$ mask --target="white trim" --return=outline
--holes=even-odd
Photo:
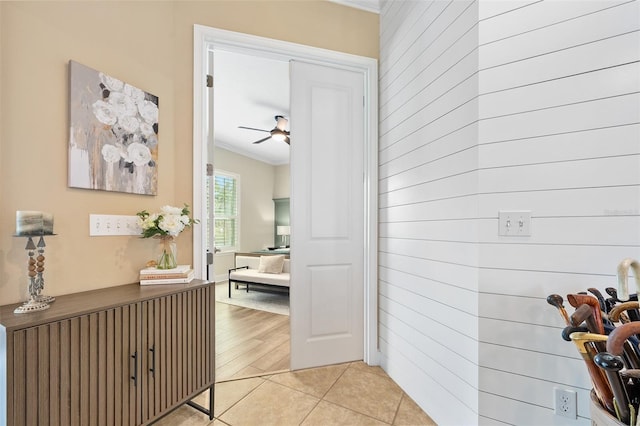
[[[234,253],[239,251],[241,244],[240,245],[241,237],[241,216],[242,218],[241,201],[242,196],[241,187],[241,176],[236,173],[227,171],[223,169],[214,168],[214,198],[215,196],[215,176],[218,175],[234,179],[236,184],[236,192],[235,196],[236,206],[236,213],[235,217],[236,223],[235,234],[235,245],[231,247],[229,246],[219,247],[215,246],[215,229],[214,232],[214,246],[222,251],[218,253]],[[215,227],[215,212],[214,214],[214,229]]]
[[[228,281],[228,273],[223,273],[225,274],[221,274],[217,275],[214,277],[216,285],[223,283],[227,283]]]
[[[365,96],[369,103],[365,107],[365,141],[364,178],[365,210],[366,214],[364,226],[365,246],[364,260],[365,266],[364,276],[365,284],[364,314],[365,318],[365,362],[371,365],[379,365],[378,330],[378,213],[378,110],[378,83],[377,66],[372,71],[365,74],[366,83]]]
[[[328,0],[331,2],[358,9],[378,14],[380,13],[380,2],[377,0]]]
[[[206,100],[204,94],[206,90],[206,76],[208,72],[207,47],[202,36],[198,31],[194,31],[194,64],[193,87],[193,100],[194,104],[193,113],[193,211],[194,217],[206,220],[207,216],[205,183],[206,175],[207,153],[208,153],[206,129],[204,125],[206,121],[206,114],[207,108],[205,104]],[[204,279],[206,275],[206,265],[205,251],[207,238],[205,226],[193,227],[193,267],[196,278]]]
[[[194,158],[193,207],[195,217],[203,217],[207,214],[202,182],[206,169],[207,153],[206,132],[203,125],[206,121],[204,99],[203,94],[206,90],[207,52],[212,49],[269,57],[288,61],[292,59],[360,71],[365,77],[365,169],[364,183],[365,187],[365,241],[364,266],[365,286],[364,303],[365,307],[364,362],[376,366],[379,362],[377,323],[378,309],[377,274],[377,248],[378,140],[378,98],[377,85],[378,79],[377,60],[370,58],[245,34],[198,25],[194,25],[194,110],[193,151]],[[204,231],[194,232],[194,269],[199,278],[206,276],[204,257]]]

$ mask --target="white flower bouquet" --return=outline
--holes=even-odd
[[[142,238],[158,238],[162,240],[162,247],[160,256],[156,264],[157,269],[172,269],[177,267],[177,259],[175,243],[173,239],[179,235],[185,228],[198,223],[199,221],[190,217],[189,205],[185,204],[183,208],[175,207],[166,205],[162,207],[159,213],[150,213],[145,210],[137,213],[138,219],[138,223],[142,230]]]
[[[186,203],[183,208],[175,207],[167,205],[162,207],[159,213],[150,213],[145,210],[137,213],[138,218],[138,223],[142,230],[142,238],[148,238],[158,236],[177,236],[187,227],[198,223],[198,220],[190,218],[189,206]]]

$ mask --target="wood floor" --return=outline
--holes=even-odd
[[[289,316],[274,314],[268,312],[249,309],[218,302],[216,304],[216,382],[276,372],[289,369],[290,363],[290,339]]]

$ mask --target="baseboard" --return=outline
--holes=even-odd
[[[221,275],[216,275],[214,279],[214,282],[217,284],[225,282],[229,281],[228,280],[228,274],[219,274]]]

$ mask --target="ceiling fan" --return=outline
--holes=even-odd
[[[276,122],[276,126],[271,130],[260,129],[254,128],[249,127],[239,126],[239,128],[253,130],[270,133],[270,136],[263,138],[252,143],[254,144],[258,144],[272,138],[278,141],[283,141],[290,145],[289,131],[285,130],[288,121],[285,117],[280,115],[276,115],[275,118]]]

